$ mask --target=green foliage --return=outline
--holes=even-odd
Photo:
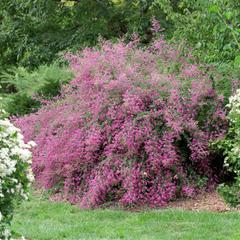
[[[238,207],[240,204],[240,189],[239,184],[235,183],[231,185],[230,186],[225,184],[223,184],[219,185],[218,190],[218,192],[222,195],[226,202],[228,202],[231,206],[236,207]]]
[[[232,63],[224,62],[215,62],[217,63],[208,64],[207,71],[210,76],[212,80],[213,88],[217,91],[219,95],[223,95],[225,104],[227,104],[230,97],[230,96],[234,94],[239,85],[240,68],[235,67]]]
[[[173,23],[169,17],[168,19],[168,13],[166,10],[166,6],[173,11],[174,7],[179,0],[160,0],[162,1],[156,0],[126,0],[124,1],[115,1],[115,10],[118,14],[117,16],[121,18],[121,24],[120,28],[122,29],[124,33],[128,33],[129,36],[133,33],[138,33],[143,43],[148,43],[152,40],[151,23],[152,17],[155,16],[160,23],[161,27],[166,30],[165,32],[168,37],[173,33],[174,28]]]
[[[33,111],[40,106],[40,102],[35,97],[40,97],[44,99],[50,99],[55,96],[59,94],[61,85],[66,84],[73,76],[73,74],[64,68],[60,68],[58,64],[53,64],[48,66],[44,64],[34,71],[30,71],[25,68],[21,67],[11,69],[9,72],[4,72],[1,77],[5,92],[8,91],[8,94],[2,92],[3,98],[3,103],[7,112],[11,114],[18,115],[22,115]]]
[[[19,0],[15,1],[8,0],[0,2],[0,52],[2,53],[1,66],[14,65],[19,65],[32,68],[37,67],[41,64],[49,63],[56,58],[58,53],[69,48],[80,48],[89,45],[95,44],[99,35],[105,36],[107,34],[111,35],[109,28],[112,13],[113,14],[111,1],[89,1],[85,0],[77,1],[71,8],[68,1],[63,2],[52,0],[34,0]]]
[[[168,13],[174,15],[175,30],[174,37],[177,40],[186,40],[188,44],[194,49],[194,54],[206,62],[227,62],[236,60],[238,62],[240,51],[240,42],[239,38],[240,34],[239,28],[240,18],[240,5],[238,0],[202,0],[194,1],[180,0],[177,7],[182,11],[177,13],[171,12]]]

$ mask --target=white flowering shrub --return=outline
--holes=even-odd
[[[24,143],[22,134],[18,128],[14,127],[12,123],[8,119],[4,118],[4,112],[0,109],[0,239],[3,240],[10,239],[10,232],[8,229],[13,215],[14,205],[23,199],[27,199],[28,197],[29,187],[34,178],[31,169],[31,155],[30,148],[36,144],[34,142],[30,142],[27,144]]]
[[[215,143],[218,148],[223,151],[225,157],[224,161],[224,165],[227,171],[230,172],[232,177],[233,177],[234,181],[227,184],[222,184],[219,189],[225,198],[231,205],[236,206],[240,206],[240,90],[239,88],[234,96],[230,97],[229,102],[227,106],[230,110],[228,115],[229,123],[229,129],[225,139],[219,141]]]

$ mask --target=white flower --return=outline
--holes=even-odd
[[[21,159],[26,162],[28,160],[31,158],[31,152],[27,149],[19,149],[19,152],[18,153]]]
[[[34,147],[38,145],[33,141],[29,141],[28,144],[30,147]]]

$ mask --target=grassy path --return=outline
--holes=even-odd
[[[17,211],[14,220],[12,228],[14,232],[24,235],[27,239],[34,240],[119,240],[123,239],[134,240],[225,240],[240,240],[240,214],[236,213],[214,213],[202,212],[200,213],[177,210],[158,210],[136,213],[114,210],[82,210],[64,203],[54,203],[34,197],[31,201],[23,204]]]

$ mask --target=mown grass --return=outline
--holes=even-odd
[[[226,213],[194,212],[170,209],[168,210],[156,210],[140,212],[131,212],[116,210],[106,210],[102,209],[96,210],[83,210],[65,203],[55,203],[44,200],[34,196],[30,201],[23,204],[18,208],[13,222],[12,229],[15,233],[23,235],[28,239],[35,240],[95,240],[119,240],[123,239],[134,240],[224,240],[240,240],[240,214],[232,212]]]

